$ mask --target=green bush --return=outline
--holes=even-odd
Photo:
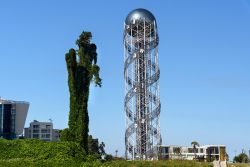
[[[36,139],[14,140],[10,140],[0,139],[0,159],[4,160],[20,158],[28,159],[43,160],[49,160],[47,159],[56,160],[72,160],[83,161],[86,157],[86,156],[79,145],[80,144],[78,144],[74,142],[47,142]]]
[[[100,160],[99,154],[87,155],[84,153],[78,143],[74,142],[65,141],[55,142],[47,142],[36,139],[30,139],[12,140],[0,139],[0,167],[63,167],[101,167],[99,166],[106,167],[153,167],[157,166],[162,167],[212,167],[212,164],[208,163],[204,163],[193,161],[136,161],[116,160],[112,160],[112,156],[109,158],[105,158],[111,160],[105,162]]]
[[[247,154],[243,153],[241,153],[237,156],[235,156],[233,160],[235,161],[233,162],[242,163],[246,163],[250,162],[250,161]]]

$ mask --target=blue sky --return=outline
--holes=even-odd
[[[124,142],[125,118],[123,106],[124,97],[123,58],[123,23],[128,13],[135,8],[144,8],[150,10],[155,16],[157,20],[160,40],[159,49],[159,62],[161,71],[160,84],[162,109],[161,114],[161,130],[164,144],[190,145],[191,141],[196,140],[201,144],[226,144],[228,152],[232,158],[235,150],[239,153],[241,149],[250,150],[249,134],[250,118],[250,0],[157,0],[133,0],[121,1],[113,0],[99,1],[95,0],[89,1],[78,0],[66,1],[47,0],[41,1],[0,1],[0,64],[1,70],[0,97],[7,99],[30,101],[30,108],[26,122],[27,127],[32,120],[47,121],[51,118],[54,123],[54,127],[61,129],[67,127],[69,104],[69,96],[67,84],[67,74],[65,60],[65,53],[71,48],[76,48],[75,41],[83,30],[93,32],[93,42],[98,46],[98,63],[101,68],[101,76],[103,80],[102,88],[91,87],[91,95],[89,104],[90,122],[90,133],[106,143],[106,151],[114,155],[116,148],[119,155],[124,155]]]

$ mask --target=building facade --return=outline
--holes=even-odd
[[[5,100],[0,98],[0,138],[13,139],[17,138],[17,137],[23,133],[23,131],[27,115],[29,107],[29,103],[27,102],[21,101]]]
[[[35,138],[40,139],[46,141],[55,141],[59,140],[59,130],[57,129],[53,129],[53,123],[51,122],[40,122],[36,120],[34,120],[34,121],[30,123],[30,127],[29,128],[25,128],[24,138]]]
[[[190,160],[194,160],[196,159],[202,161],[206,161],[211,162],[215,160],[224,161],[227,159],[226,154],[226,146],[224,145],[206,145],[197,147],[194,149],[193,147],[181,146],[160,146],[159,148],[160,152],[159,159],[175,159]]]

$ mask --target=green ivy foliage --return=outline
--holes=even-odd
[[[22,166],[26,167],[31,166],[40,166],[44,167],[49,166],[53,167],[56,166],[63,166],[67,167],[76,166],[101,166],[106,161],[101,159],[101,148],[100,150],[102,144],[99,145],[98,139],[95,139],[89,136],[89,145],[90,155],[86,155],[86,153],[82,151],[81,145],[77,142],[67,141],[63,141],[47,142],[37,139],[22,139],[12,140],[0,139],[0,167],[8,167],[15,166],[22,167]]]
[[[84,151],[88,154],[88,143],[89,121],[88,109],[89,89],[91,81],[94,81],[95,85],[101,87],[101,79],[99,76],[100,67],[97,64],[97,54],[96,50],[97,48],[95,44],[91,42],[92,35],[91,32],[82,32],[78,39],[76,40],[76,44],[79,48],[76,50],[71,48],[67,54],[66,52],[65,58],[67,66],[68,74],[68,83],[70,95],[70,105],[69,120],[68,124],[70,128],[63,133],[62,134],[62,138],[69,141],[74,141],[78,142]]]
[[[75,142],[47,142],[36,139],[30,139],[10,140],[0,139],[0,158],[1,160],[5,160],[19,158],[38,160],[83,160],[86,158],[86,154],[82,152],[82,150],[79,144]]]

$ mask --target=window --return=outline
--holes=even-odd
[[[39,133],[39,130],[33,130],[33,133]]]
[[[201,148],[200,151],[200,153],[203,153],[203,148]]]
[[[50,129],[43,129],[42,128],[41,133],[50,133]]]
[[[219,150],[218,147],[211,147],[209,148],[210,154],[219,154]]]
[[[50,138],[50,134],[46,134],[46,138]]]
[[[188,153],[194,153],[195,150],[195,153],[198,153],[198,148],[194,149],[195,148],[188,148]]]
[[[46,125],[46,129],[50,129],[51,127],[51,125]]]
[[[219,150],[218,147],[208,147],[206,151],[210,158],[214,156],[215,154],[219,154]]]
[[[39,138],[39,134],[33,134],[33,138]]]
[[[168,153],[169,151],[168,152],[168,147],[162,147],[162,153]]]
[[[39,129],[39,125],[33,125],[34,130],[35,129]]]
[[[193,153],[193,148],[188,148],[188,153]]]

